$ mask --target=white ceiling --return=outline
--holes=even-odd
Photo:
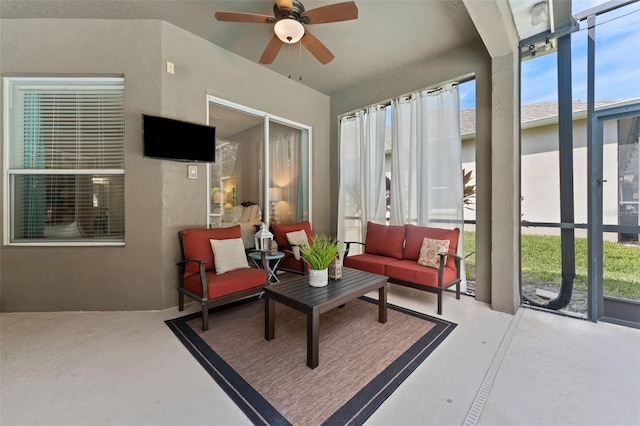
[[[360,18],[356,20],[307,26],[309,30],[332,51],[336,58],[327,65],[322,65],[303,48],[301,56],[298,45],[284,46],[273,64],[265,66],[279,73],[297,80],[301,77],[301,83],[329,95],[346,88],[358,81],[373,79],[437,56],[453,48],[480,39],[462,1],[463,0],[436,0],[413,1],[393,0],[356,0]],[[257,63],[273,32],[271,24],[260,24],[217,22],[214,16],[215,11],[249,12],[272,15],[273,1],[249,0],[237,1],[184,0],[1,0],[0,13],[3,18],[85,18],[108,19],[161,19],[180,27],[224,48]],[[341,1],[302,0],[307,10]]]

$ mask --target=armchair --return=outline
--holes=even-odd
[[[275,241],[278,244],[279,250],[285,254],[284,258],[280,262],[278,268],[279,269],[304,275],[308,272],[309,269],[302,259],[296,259],[292,252],[293,248],[288,239],[286,234],[302,230],[306,233],[308,242],[313,239],[314,234],[308,221],[304,221],[299,223],[283,224],[272,224],[271,226]]]
[[[177,264],[179,271],[179,311],[184,310],[184,299],[185,295],[197,301],[202,306],[202,325],[203,331],[208,330],[208,312],[209,308],[226,304],[239,299],[260,293],[267,282],[267,273],[263,270],[245,266],[222,273],[217,273],[215,259],[212,247],[211,240],[241,239],[241,227],[238,225],[228,228],[198,229],[187,229],[178,232],[182,259]],[[243,247],[240,240],[240,255],[246,259]],[[262,262],[266,265],[263,252]]]

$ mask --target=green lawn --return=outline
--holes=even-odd
[[[605,295],[640,300],[640,247],[626,246],[604,241],[603,245],[604,263],[604,283]],[[539,285],[552,285],[559,287],[561,280],[561,246],[560,237],[552,236],[522,235],[522,276],[523,282]],[[583,291],[587,291],[587,240],[583,238],[576,238],[575,243],[576,262],[574,288]],[[475,253],[465,260],[467,279],[475,280]],[[465,253],[475,252],[475,232],[465,232]]]

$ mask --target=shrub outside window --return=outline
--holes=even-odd
[[[124,78],[4,78],[5,103],[4,180],[5,244],[84,245],[123,245],[124,238]]]

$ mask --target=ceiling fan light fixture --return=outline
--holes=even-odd
[[[277,36],[282,42],[290,44],[297,43],[303,36],[305,32],[304,26],[295,19],[287,18],[286,19],[282,19],[275,23],[274,27],[274,31]]]

